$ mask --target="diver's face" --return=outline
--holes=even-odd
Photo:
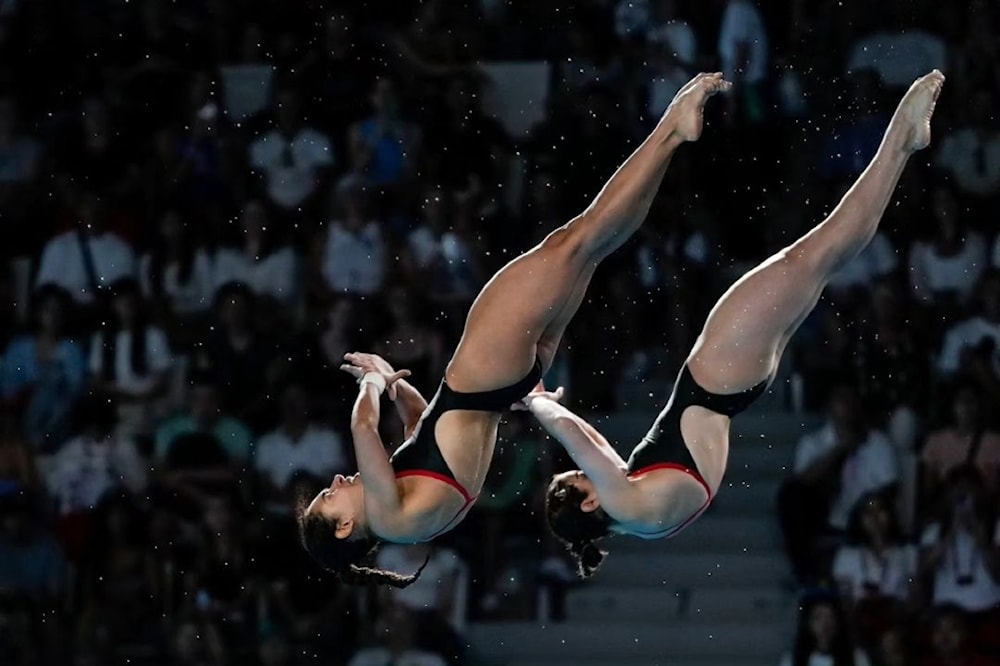
[[[591,512],[600,507],[600,502],[597,495],[596,489],[592,481],[581,470],[575,470],[556,475],[553,480],[562,486],[570,486],[584,494],[585,496],[580,505],[581,510],[585,512]]]
[[[348,477],[336,474],[330,486],[319,491],[306,510],[306,515],[318,514],[335,525],[337,538],[348,539],[353,536],[362,537],[364,530],[360,529],[364,524],[364,490],[360,475],[356,474]]]

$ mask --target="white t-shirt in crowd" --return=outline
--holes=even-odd
[[[335,431],[310,424],[298,441],[293,441],[291,437],[285,430],[280,428],[263,435],[256,445],[254,464],[256,470],[265,476],[278,488],[284,488],[296,472],[305,472],[322,477],[331,476],[336,472],[347,467],[348,462],[341,437]]]
[[[753,2],[749,0],[729,0],[723,15],[718,46],[718,50],[723,72],[728,80],[739,78],[745,83],[752,84],[761,82],[766,76],[768,53],[768,38],[763,19]],[[741,77],[735,72],[740,54],[740,45],[746,43],[748,51],[746,68]]]
[[[427,226],[420,226],[410,232],[408,239],[408,243],[414,259],[420,268],[426,268],[442,256],[442,249],[441,240]]]
[[[245,284],[257,295],[271,297],[279,302],[287,304],[293,300],[297,294],[298,259],[292,247],[283,247],[259,259],[252,258],[240,248],[222,248],[217,252],[214,269],[214,286],[215,292],[227,283],[238,282]]]
[[[674,57],[684,64],[692,64],[697,56],[697,40],[693,30],[689,24],[681,20],[673,20],[650,29],[647,35],[647,41],[668,48]]]
[[[924,242],[915,242],[911,248],[909,260],[909,277],[911,287],[916,298],[924,302],[931,301],[935,293],[950,291],[958,293],[963,300],[971,296],[980,277],[987,268],[987,250],[985,241],[980,234],[970,231],[966,236],[964,245],[960,252],[953,256],[943,257],[936,252],[933,244]]]
[[[1000,323],[991,322],[982,317],[974,317],[952,327],[945,335],[941,354],[938,360],[938,369],[942,374],[949,375],[958,371],[960,366],[963,351],[969,347],[975,347],[985,340],[990,339],[994,342],[993,367],[1000,373]]]
[[[933,602],[936,605],[952,603],[970,612],[984,611],[1000,604],[1000,587],[990,574],[972,536],[963,531],[958,531],[952,545],[946,549],[945,556],[934,575]],[[932,523],[923,532],[920,542],[921,547],[931,547],[941,540],[941,525]],[[1000,545],[1000,530],[994,529],[993,544]],[[960,584],[963,577],[968,579],[967,584]]]
[[[254,170],[266,174],[268,194],[273,201],[286,209],[292,209],[303,203],[315,190],[317,183],[315,177],[317,169],[333,165],[333,152],[330,140],[323,134],[311,128],[302,128],[290,141],[277,130],[270,131],[250,146],[250,163]]]
[[[914,29],[899,33],[891,33],[881,32],[862,39],[855,43],[850,52],[847,70],[853,72],[867,69],[876,71],[884,85],[891,87],[907,87],[917,78],[936,68],[946,69],[948,57],[946,45],[942,39],[930,33]]]
[[[827,286],[834,289],[845,289],[870,285],[877,279],[891,273],[899,265],[897,253],[891,242],[886,235],[878,231],[868,246],[856,257],[831,276]]]
[[[445,660],[438,655],[413,649],[407,650],[400,655],[394,657],[389,649],[384,647],[369,647],[358,650],[348,663],[348,666],[446,666]]]
[[[67,290],[77,303],[90,303],[95,299],[90,286],[78,233],[74,230],[56,236],[47,242],[43,250],[36,279],[36,286],[55,285]],[[114,233],[106,232],[98,235],[88,236],[88,244],[93,260],[95,277],[99,286],[108,287],[119,279],[135,277],[136,261],[132,248]]]
[[[867,547],[843,547],[837,550],[833,564],[833,577],[841,585],[847,588],[854,599],[861,599],[870,594],[868,586],[876,586],[880,595],[901,600],[908,599],[911,584],[917,573],[917,549],[909,544],[889,549],[883,561]]]
[[[98,442],[87,436],[78,436],[66,442],[53,456],[44,480],[48,491],[57,501],[60,513],[91,510],[107,492],[122,487],[139,494],[146,486],[147,478],[146,467],[132,441],[116,437]]]
[[[839,492],[832,504],[828,520],[831,527],[839,529],[846,529],[851,509],[862,496],[896,483],[899,476],[899,464],[896,451],[890,440],[882,433],[876,430],[870,430],[866,439],[844,462],[842,467]],[[831,451],[837,445],[837,438],[832,424],[828,424],[819,430],[804,436],[799,442],[796,449],[794,469],[795,473],[801,473],[814,461]]]
[[[431,551],[430,558],[420,577],[407,588],[390,590],[393,600],[408,609],[417,611],[438,609],[440,591],[443,585],[455,579],[463,566],[457,555],[452,551],[442,548],[436,548]],[[377,553],[377,563],[379,568],[398,572],[405,575],[411,574],[419,567],[421,562],[411,560],[406,553],[407,546],[386,543]]]
[[[139,376],[134,372],[131,360],[133,337],[131,331],[120,331],[115,334],[114,381],[117,390],[127,394],[142,394],[153,388],[159,374],[169,369],[172,361],[168,340],[164,332],[155,326],[151,326],[146,329],[146,357],[148,368],[148,374]],[[99,332],[92,337],[89,364],[89,370],[94,377],[101,377],[104,358],[102,345],[103,335]]]
[[[961,189],[970,193],[983,196],[992,195],[1000,189],[1000,133],[991,131],[983,134],[972,128],[966,128],[953,131],[944,137],[936,158],[937,165],[953,175]]]
[[[188,282],[182,284],[179,279],[179,267],[175,262],[164,266],[162,279],[164,295],[169,299],[175,314],[184,315],[202,313],[211,307],[214,288],[213,268],[211,260],[205,251],[199,249],[195,254]],[[140,281],[143,292],[147,298],[153,295],[151,274],[152,258],[147,253],[140,261]]]
[[[808,657],[807,666],[835,666],[835,662],[832,656],[822,654],[814,652]],[[864,651],[857,649],[854,652],[854,666],[870,666],[870,662]],[[782,658],[779,666],[793,666],[792,654],[786,653]]]
[[[384,280],[386,269],[386,250],[379,224],[375,222],[368,222],[358,233],[350,233],[343,228],[339,222],[332,222],[328,230],[322,268],[322,272],[328,285],[334,292],[342,294],[371,295],[379,290]]]

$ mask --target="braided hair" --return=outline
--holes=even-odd
[[[546,492],[546,517],[551,531],[565,544],[577,563],[577,573],[582,578],[587,578],[593,575],[601,565],[607,553],[596,545],[597,540],[610,536],[612,520],[601,507],[589,512],[582,511],[581,504],[586,498],[586,494],[574,486],[559,478],[553,478]]]
[[[362,585],[372,582],[400,589],[407,587],[416,581],[429,561],[429,555],[413,575],[405,575],[381,569],[374,566],[380,542],[369,533],[357,539],[337,539],[335,522],[318,513],[306,513],[306,500],[300,498],[297,516],[301,543],[305,549],[320,566],[350,585]]]

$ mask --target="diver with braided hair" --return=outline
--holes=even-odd
[[[829,277],[860,253],[872,239],[910,155],[930,144],[930,120],[945,77],[936,70],[916,80],[899,104],[873,160],[828,217],[801,238],[744,275],[719,299],[679,374],[666,407],[626,462],[594,427],[558,403],[563,391],[548,392],[539,388],[513,406],[530,411],[550,434],[564,446],[579,469],[555,475],[547,491],[547,517],[550,527],[577,559],[579,574],[584,578],[596,572],[606,554],[596,543],[611,534],[625,534],[647,539],[668,538],[678,533],[703,513],[720,487],[728,458],[730,421],[762,394],[774,377],[782,355],[792,335],[814,308]]]

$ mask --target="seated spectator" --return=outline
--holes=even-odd
[[[879,666],[918,666],[915,654],[917,652],[914,648],[913,643],[904,625],[899,625],[884,631],[878,640],[874,653],[875,657],[874,662]]]
[[[358,183],[343,182],[336,192],[336,206],[335,218],[327,226],[320,264],[320,273],[324,279],[325,290],[333,294],[360,297],[372,296],[381,289],[387,270],[386,246],[382,233],[381,224],[370,215],[366,194]]]
[[[267,58],[265,36],[261,24],[249,23],[242,28],[236,60],[221,65],[219,69],[226,117],[232,122],[238,123],[250,118],[265,110],[271,97],[272,84],[277,72]]]
[[[942,139],[935,158],[936,165],[950,175],[963,195],[977,199],[994,197],[1000,189],[1000,132],[996,128],[991,109],[996,108],[996,95],[991,89],[976,85],[971,98],[963,107],[968,112],[968,122],[946,134]]]
[[[64,559],[57,543],[27,497],[21,497],[16,502],[6,503],[0,510],[0,603],[41,612],[53,607],[66,582],[67,572]]]
[[[904,88],[910,85],[915,78],[935,68],[944,69],[948,63],[948,46],[942,38],[915,26],[916,14],[909,9],[903,10],[900,4],[900,10],[891,22],[892,28],[876,32],[858,40],[851,46],[847,66],[848,73],[864,69],[875,69],[883,85],[889,88]]]
[[[249,150],[249,163],[253,170],[265,177],[267,194],[270,202],[286,213],[311,210],[317,203],[317,194],[325,192],[330,170],[334,163],[334,150],[328,137],[305,123],[298,94],[294,90],[286,88],[277,92],[275,103],[275,128],[266,133],[251,144]]]
[[[158,326],[151,324],[145,312],[138,283],[131,279],[123,279],[112,285],[109,294],[111,311],[102,328],[94,337],[91,345],[90,370],[95,390],[118,405],[118,425],[121,433],[127,436],[150,433],[154,422],[165,409],[162,399],[167,390],[172,358],[166,335]]]
[[[395,85],[391,78],[382,77],[374,80],[369,97],[372,115],[357,122],[350,129],[351,172],[363,176],[365,183],[377,190],[384,189],[393,190],[412,177],[419,162],[420,130],[402,115]]]
[[[932,604],[953,604],[985,621],[1000,603],[1000,534],[992,518],[991,498],[987,495],[982,479],[974,466],[966,465],[952,470],[945,480],[947,492],[939,504],[938,518],[925,529],[920,540],[920,572],[930,582]]]
[[[734,89],[730,99],[740,111],[740,117],[752,121],[760,119],[764,111],[761,87],[768,73],[770,44],[767,29],[760,11],[752,0],[727,0],[722,16],[717,51],[721,70],[729,81],[733,81]]]
[[[931,362],[926,352],[926,340],[920,334],[903,288],[897,280],[882,280],[870,291],[870,315],[858,324],[858,334],[847,357],[853,366],[860,396],[868,412],[876,422],[885,425],[887,433],[900,452],[914,452],[919,433],[920,418],[927,400],[930,382]]]
[[[20,431],[17,417],[10,408],[0,408],[0,507],[4,502],[25,494],[30,494],[37,486],[39,480],[34,458],[24,436]]]
[[[987,249],[985,241],[980,234],[963,226],[960,217],[960,211],[954,193],[946,186],[938,186],[931,192],[932,210],[935,221],[935,235],[930,241],[916,241],[911,248],[909,258],[909,279],[914,295],[922,304],[936,308],[947,316],[953,316],[961,306],[968,302],[980,277],[987,269]]]
[[[386,297],[388,325],[374,346],[374,352],[390,360],[396,366],[409,370],[412,374],[408,381],[425,394],[432,395],[437,388],[444,369],[444,342],[440,333],[425,317],[429,309],[422,305],[423,299],[419,293],[399,285],[390,289]]]
[[[48,286],[37,292],[32,300],[34,327],[33,333],[16,337],[7,348],[0,371],[0,394],[9,407],[20,412],[23,431],[30,445],[38,452],[51,453],[65,440],[69,433],[74,408],[86,385],[86,361],[83,348],[66,334],[66,321],[72,304],[66,292],[56,286]]]
[[[304,473],[320,478],[329,479],[336,473],[346,471],[349,465],[345,443],[336,432],[319,424],[312,418],[310,396],[304,385],[293,380],[285,386],[280,396],[281,408],[281,419],[278,428],[261,436],[255,448],[254,467],[263,484],[262,491],[265,511],[290,515],[294,497],[290,493],[293,486],[292,482],[296,475]]]
[[[920,661],[920,666],[996,666],[1000,661],[977,652],[973,644],[969,616],[961,608],[954,605],[940,605],[932,610],[932,617],[930,625],[930,644],[931,652]]]
[[[832,572],[850,616],[854,619],[858,638],[862,645],[873,645],[881,632],[896,622],[904,619],[911,604],[917,600],[916,574],[917,570],[917,548],[905,543],[899,526],[895,508],[889,499],[880,493],[872,493],[861,498],[852,510],[848,530],[848,545],[838,548],[833,561]]]
[[[972,465],[978,469],[987,491],[994,494],[997,490],[1000,470],[1000,435],[986,425],[984,398],[981,392],[975,385],[966,383],[958,385],[953,394],[949,424],[929,434],[921,452],[922,474],[923,479],[922,496],[932,506],[944,488],[943,483],[952,470],[965,465]]]
[[[799,582],[814,581],[822,569],[817,559],[824,535],[840,536],[847,527],[850,510],[866,494],[877,491],[893,492],[898,481],[898,464],[896,451],[886,436],[865,423],[857,393],[852,388],[841,386],[834,390],[829,401],[827,423],[819,430],[803,437],[796,446],[793,476],[784,483],[778,497],[778,508],[787,552]]]
[[[859,292],[865,293],[878,281],[884,279],[895,271],[898,266],[897,250],[887,236],[878,231],[870,243],[862,252],[833,275],[828,284],[831,298],[839,302],[857,303],[859,299]]]
[[[210,361],[214,373],[222,388],[222,409],[254,426],[266,416],[267,396],[275,387],[283,367],[275,334],[262,330],[256,298],[248,286],[238,283],[231,283],[220,289],[216,296],[214,324],[199,353],[204,353]]]
[[[35,280],[36,288],[52,285],[63,288],[77,303],[88,305],[94,303],[97,292],[123,278],[134,277],[136,270],[136,260],[133,249],[124,239],[106,228],[106,212],[99,196],[93,193],[85,193],[78,201],[76,228],[57,235],[48,241],[43,249]]]
[[[837,123],[824,145],[819,165],[823,178],[838,182],[853,182],[866,167],[874,156],[881,142],[884,129],[889,119],[888,114],[878,111],[880,91],[878,73],[872,69],[863,69],[849,73],[848,82],[852,104],[862,113]],[[873,251],[886,260],[883,248],[877,248]],[[862,254],[871,256],[872,244]],[[885,240],[884,234],[877,233],[876,238]],[[898,262],[892,256],[892,268]],[[854,266],[859,262],[855,259]]]
[[[189,378],[188,411],[167,420],[155,431],[154,459],[161,463],[170,457],[179,439],[183,436],[198,433],[206,433],[215,437],[226,457],[239,461],[247,461],[251,453],[253,437],[248,427],[238,420],[222,413],[220,402],[220,388],[214,375],[197,367]]]
[[[814,592],[800,603],[796,633],[791,651],[785,654],[780,661],[780,666],[820,666],[832,664],[837,665],[869,666],[870,663],[865,653],[854,644],[843,608],[838,598],[828,593]]]
[[[85,595],[77,636],[84,642],[84,651],[107,655],[108,659],[121,658],[124,650],[137,646],[141,649],[157,643],[159,625],[167,608],[161,569],[147,541],[146,525],[149,517],[139,508],[136,498],[126,493],[108,493],[98,505],[93,514],[92,535],[82,568],[83,587]]]
[[[1000,383],[1000,272],[990,272],[981,280],[978,291],[979,299],[976,307],[969,318],[954,325],[945,332],[942,348],[937,364],[937,372],[946,380],[966,379],[975,383],[993,400],[1000,398],[997,387]]]
[[[464,615],[465,610],[457,607],[459,600],[465,598],[464,591],[457,586],[465,582],[464,566],[455,553],[441,547],[433,548],[428,544],[399,545],[387,544],[378,551],[376,562],[379,568],[391,571],[407,572],[421,570],[420,578],[404,589],[380,588],[380,606],[383,613],[394,617],[402,609],[414,624],[415,646],[441,656],[453,665],[461,663],[465,651],[453,621],[456,612]]]
[[[237,244],[224,246],[216,254],[214,270],[215,291],[233,283],[245,284],[262,302],[271,301],[282,306],[291,306],[298,295],[298,259],[292,246],[279,244],[275,225],[269,223],[266,206],[262,201],[252,200],[246,203],[241,219],[241,226]]]
[[[694,33],[684,21],[677,21],[670,24],[652,29],[646,34],[646,50],[647,70],[645,74],[648,90],[643,111],[651,122],[659,120],[680,88],[690,79],[690,72],[696,56]]]
[[[165,212],[161,218],[150,251],[140,259],[139,277],[144,296],[151,300],[164,325],[169,326],[175,319],[185,324],[190,324],[192,319],[207,312],[211,308],[214,276],[211,259],[205,249],[196,245],[190,225],[175,208]]]
[[[411,614],[399,607],[388,611],[375,622],[376,635],[385,638],[372,645],[361,649],[348,661],[348,666],[381,666],[388,664],[403,666],[445,666],[447,662],[440,655],[421,649],[418,645],[418,630]]]
[[[219,629],[215,624],[196,618],[187,617],[176,623],[168,652],[172,663],[178,666],[224,666],[230,662],[229,650]]]

